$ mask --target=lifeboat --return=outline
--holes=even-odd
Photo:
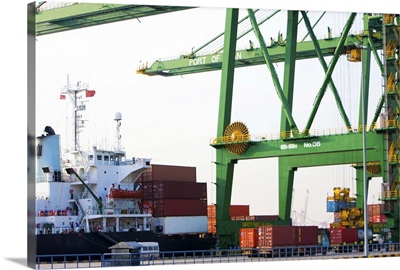
[[[144,193],[140,190],[126,190],[111,188],[109,194],[109,198],[120,199],[141,199],[143,194]]]

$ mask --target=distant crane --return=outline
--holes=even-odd
[[[301,225],[306,225],[306,217],[307,213],[308,201],[309,195],[309,191],[307,188],[305,203],[304,208],[301,213]]]
[[[306,219],[308,203],[309,194],[309,190],[307,188],[305,202],[303,210],[300,213],[300,214],[295,210],[292,211],[292,224],[295,225],[306,225]],[[296,189],[293,189],[292,194],[292,205],[293,205],[295,190]]]

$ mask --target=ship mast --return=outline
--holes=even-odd
[[[94,91],[88,95],[88,84],[84,84],[80,81],[77,82],[75,89],[72,89],[70,84],[69,75],[67,75],[67,84],[61,93],[62,96],[67,93],[73,106],[73,117],[72,121],[73,129],[73,144],[72,151],[80,151],[80,140],[79,135],[84,127],[85,122],[82,118],[82,114],[81,112],[86,110],[86,106],[83,100],[82,92],[85,91],[86,97],[94,95]]]
[[[117,125],[116,126],[116,144],[115,146],[117,151],[121,151],[122,150],[121,141],[121,135],[120,131],[122,116],[120,112],[116,112],[115,115],[114,120],[115,120]]]

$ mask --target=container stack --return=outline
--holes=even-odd
[[[302,226],[280,225],[266,225],[255,228],[244,228],[240,229],[240,248],[257,248],[266,249],[284,247],[291,247],[312,246],[318,244],[318,226]]]
[[[348,244],[356,243],[358,240],[358,228],[345,227],[343,228],[331,228],[330,231],[330,239],[331,245],[339,245],[347,243]]]
[[[249,216],[250,209],[250,205],[231,205],[230,208],[230,215],[232,220],[245,220],[245,218]],[[211,233],[216,233],[216,205],[208,205],[207,207],[208,227],[208,232]]]
[[[151,213],[154,218],[154,225],[157,232],[168,234],[200,232],[207,232],[207,190],[206,183],[196,183],[196,168],[192,167],[163,165],[151,165],[150,169],[142,174],[140,179],[142,187],[143,193],[142,205],[143,213]]]
[[[362,209],[356,208],[356,200],[354,197],[350,197],[350,188],[343,188],[335,187],[333,190],[333,196],[327,196],[327,212],[332,212],[334,216],[334,221],[330,227],[332,228],[355,227],[363,227],[363,222],[362,215],[363,213]]]
[[[374,223],[386,223],[387,221],[387,217],[383,214],[383,210],[384,204],[370,204],[372,205],[368,205],[368,221]]]
[[[338,245],[356,243],[360,240],[359,233],[359,228],[363,228],[364,224],[363,215],[363,209],[356,208],[356,200],[354,197],[350,197],[350,188],[345,188],[335,187],[333,190],[333,196],[327,196],[327,212],[332,212],[334,216],[334,221],[330,225],[329,232],[331,245]]]
[[[327,212],[339,212],[344,209],[353,208],[356,206],[355,200],[357,200],[353,197],[350,197],[350,190],[349,188],[345,188],[335,187],[333,190],[333,196],[328,196],[327,199]]]
[[[364,239],[364,209],[356,208],[355,199],[350,197],[349,194],[350,189],[346,188],[334,188],[334,195],[327,198],[327,212],[333,212],[334,216],[334,222],[330,224],[330,236],[331,244],[336,245],[347,243],[353,243],[362,242]],[[368,234],[368,239],[372,239],[372,233],[379,233],[386,227],[387,217],[382,213],[384,204],[372,204],[367,206],[368,225],[369,229]]]
[[[368,220],[370,225],[373,232],[374,233],[382,233],[387,227],[387,217],[383,213],[384,208],[384,204],[370,204],[372,205],[368,205]]]

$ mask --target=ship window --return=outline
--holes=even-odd
[[[110,161],[114,161],[114,156],[110,156]]]
[[[105,156],[104,157],[104,161],[109,161],[109,156],[107,155]]]
[[[97,160],[102,160],[102,155],[97,155]]]
[[[93,160],[93,155],[88,155],[88,158],[90,161]]]
[[[37,146],[37,154],[38,158],[40,156],[42,156],[42,146],[43,145],[39,144]]]

